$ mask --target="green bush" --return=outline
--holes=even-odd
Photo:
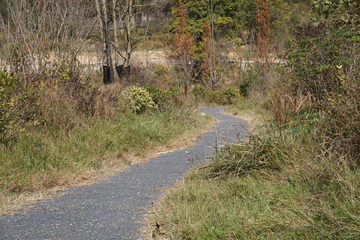
[[[170,89],[166,91],[166,94],[169,100],[169,102],[173,103],[180,106],[182,105],[182,102],[180,98],[179,97],[182,93],[182,91],[178,88],[170,88]]]
[[[130,106],[133,111],[137,113],[142,113],[146,111],[156,110],[158,108],[157,107],[154,102],[150,96],[149,92],[144,88],[140,87],[132,86],[127,93],[127,97],[130,102]]]
[[[13,109],[14,105],[14,100],[12,93],[17,86],[19,82],[19,80],[10,76],[5,72],[0,72],[0,135],[4,135],[5,132],[9,127],[11,120],[10,113]]]
[[[181,93],[180,89],[176,88],[170,88],[169,90],[165,91],[161,90],[161,89],[154,86],[145,86],[144,89],[149,92],[149,94],[155,104],[161,109],[165,108],[163,107],[172,103],[176,104],[180,104],[178,97]]]
[[[287,66],[291,71],[295,80],[292,84],[304,93],[310,92],[315,98],[321,100],[326,94],[326,93],[339,86],[339,82],[334,80],[334,76],[338,76],[337,67],[341,65],[346,74],[358,68],[358,64],[360,49],[360,33],[349,29],[338,29],[330,28],[326,23],[321,23],[316,26],[310,24],[303,27],[299,27],[296,33],[296,40],[292,42],[287,51],[286,57],[289,63]]]
[[[31,87],[31,86],[26,89],[20,84],[20,80],[12,76],[5,72],[0,72],[0,143],[5,143],[7,142],[18,133],[24,130],[28,122],[32,120],[36,116],[35,107],[35,103],[37,99],[36,91],[33,90],[37,87]]]
[[[257,74],[253,71],[247,71],[242,78],[239,89],[240,89],[240,94],[243,96],[247,97],[251,89],[252,85],[255,81],[257,78]]]
[[[153,101],[156,105],[160,105],[165,102],[167,102],[168,98],[167,99],[167,94],[160,89],[154,86],[146,86],[143,88],[147,90],[145,91],[149,91],[148,92]]]
[[[221,92],[214,90],[216,91],[209,91],[207,97],[209,102],[213,103],[222,104],[224,100],[224,97],[222,93]]]
[[[191,92],[196,98],[197,99],[204,99],[207,95],[209,91],[204,87],[200,86],[195,86],[191,91]]]
[[[154,73],[155,73],[156,77],[162,77],[168,74],[168,70],[163,66],[160,66],[160,68],[157,68]]]
[[[237,101],[240,96],[240,92],[239,89],[233,87],[229,87],[225,89],[222,92],[222,94],[227,102],[227,103],[231,104]]]

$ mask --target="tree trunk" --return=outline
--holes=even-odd
[[[104,84],[110,84],[116,82],[114,81],[114,77],[113,64],[111,54],[111,48],[110,44],[109,27],[108,22],[107,7],[106,0],[102,0],[103,16],[104,31],[105,49],[104,55],[106,56],[106,64],[107,65],[103,66],[104,72]]]
[[[100,25],[100,31],[102,46],[102,62],[104,63],[106,62],[106,58],[105,54],[106,48],[104,34],[104,25],[102,17],[102,12],[100,6],[99,0],[95,0],[96,6],[97,15],[98,21]]]
[[[125,47],[126,47],[125,51],[125,55],[124,68],[126,68],[130,66],[130,59],[132,51],[131,34],[131,14],[132,10],[133,0],[126,0],[125,15],[124,14],[125,28]]]
[[[117,23],[116,8],[116,4],[117,0],[113,0],[113,16],[114,32],[114,46],[117,50],[118,48],[118,41],[117,36],[118,38],[117,29]],[[116,51],[114,53],[115,66],[119,65],[118,64],[118,59]]]

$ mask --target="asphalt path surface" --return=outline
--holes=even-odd
[[[69,188],[50,199],[29,206],[26,211],[11,215],[0,217],[0,239],[137,239],[141,238],[140,228],[142,227],[141,220],[150,208],[152,203],[164,193],[164,189],[171,186],[182,177],[191,165],[188,160],[188,156],[204,161],[210,157],[215,149],[220,147],[229,141],[233,142],[246,135],[247,122],[237,118],[219,113],[223,108],[217,107],[201,108],[201,111],[215,118],[219,121],[213,129],[197,140],[191,147],[162,155],[140,166],[132,165],[125,170],[107,179],[92,185]]]

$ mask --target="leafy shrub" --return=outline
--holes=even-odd
[[[166,93],[166,94],[172,98],[178,96],[182,93],[180,89],[178,88],[169,88],[168,92],[167,90]]]
[[[144,88],[141,87],[131,86],[126,96],[130,102],[130,106],[133,111],[137,113],[142,113],[146,111],[149,111],[157,109],[157,107],[154,102],[150,96],[149,92]]]
[[[237,101],[240,96],[240,92],[239,89],[233,87],[229,87],[227,88],[222,91],[222,95],[223,95],[227,102],[227,103],[231,104]]]
[[[354,67],[359,60],[360,44],[360,33],[358,32],[346,29],[334,29],[330,28],[323,22],[316,26],[310,24],[303,27],[299,27],[296,33],[296,41],[293,42],[287,52],[286,56],[288,60],[290,69],[291,69],[295,79],[293,85],[298,88],[304,93],[310,92],[316,99],[322,99],[328,91],[339,86],[339,82],[333,80],[333,76],[337,75],[336,66],[343,66],[343,70],[347,73]]]
[[[159,105],[165,102],[167,102],[168,99],[166,93],[164,92],[160,89],[154,86],[145,86],[144,88],[149,94],[153,101],[156,105]]]
[[[0,72],[0,142],[5,143],[18,133],[24,130],[27,124],[36,116],[37,116],[35,107],[38,96],[34,91],[34,87],[30,87],[27,89],[20,84],[20,80],[12,76],[5,72]],[[29,85],[32,86],[37,86],[35,85]]]
[[[195,86],[191,91],[191,92],[196,98],[197,99],[204,99],[208,93],[208,91],[205,87],[199,86]]]
[[[360,33],[351,29],[351,27],[343,28],[333,28],[327,23],[321,23],[317,26],[309,25],[299,28],[296,34],[296,41],[293,42],[291,47],[287,52],[287,57],[289,62],[288,69],[292,75],[289,79],[292,85],[293,95],[299,90],[306,96],[309,92],[315,99],[316,109],[321,111],[321,124],[318,130],[319,132],[317,141],[342,156],[352,156],[358,159],[360,152],[360,131],[359,127],[360,121],[359,103],[360,97],[359,81],[360,69],[358,63],[360,59]],[[284,94],[281,100],[284,101]]]
[[[245,73],[240,84],[239,90],[240,88],[240,94],[246,97],[248,96],[250,90],[252,85],[255,81],[257,78],[257,73],[256,75],[254,71],[249,71]]]
[[[209,102],[213,103],[222,104],[224,100],[224,97],[222,93],[216,90],[214,91],[209,91],[207,97],[209,101]]]
[[[170,88],[169,90],[165,91],[161,90],[161,89],[154,86],[145,86],[144,89],[146,89],[149,93],[150,96],[156,105],[161,109],[163,109],[165,105],[172,104],[170,103],[179,104],[181,103],[178,97],[181,93],[180,89],[176,88]]]
[[[178,88],[168,88],[170,89],[166,91],[166,94],[169,100],[170,101],[175,104],[181,106],[182,104],[182,102],[180,96],[182,93],[182,91]]]

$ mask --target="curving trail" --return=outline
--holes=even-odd
[[[141,237],[139,230],[141,226],[140,221],[152,203],[163,193],[163,189],[172,185],[183,176],[188,169],[188,157],[196,157],[203,161],[212,154],[215,147],[223,145],[227,140],[232,141],[242,134],[246,134],[242,126],[248,127],[246,121],[219,113],[224,108],[216,107],[200,109],[205,113],[219,120],[213,131],[209,132],[196,141],[192,147],[165,154],[150,161],[140,166],[131,165],[126,170],[93,185],[68,188],[61,194],[55,195],[53,199],[34,204],[25,212],[10,216],[4,216],[0,218],[0,239],[137,239]]]

